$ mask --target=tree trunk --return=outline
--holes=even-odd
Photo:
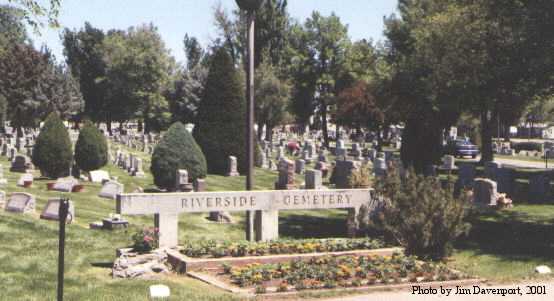
[[[383,144],[382,131],[380,126],[379,129],[376,131],[377,135],[377,151],[380,152],[381,152],[383,147]]]
[[[481,139],[482,143],[481,156],[481,163],[490,162],[488,161],[493,161],[494,157],[492,146],[492,131],[491,122],[488,117],[488,110],[483,110],[480,115],[481,123]]]
[[[329,139],[328,132],[327,113],[327,106],[324,104],[323,104],[321,109],[323,110],[321,111],[322,117],[322,132],[324,140],[324,144],[327,149],[329,148]]]
[[[502,124],[503,133],[503,137],[505,142],[510,142],[510,126],[505,124],[503,126]]]
[[[257,129],[258,127],[257,131],[258,141],[262,141],[263,131],[263,124],[264,126],[263,122],[259,122],[258,124],[257,122]],[[266,138],[265,138],[267,141],[267,127],[266,130]]]
[[[268,127],[270,126],[266,127],[266,141],[272,142],[273,140],[273,127]]]
[[[113,132],[112,134],[112,123],[111,119],[107,119],[106,123],[107,125],[107,130],[110,136],[112,136]]]

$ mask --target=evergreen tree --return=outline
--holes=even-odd
[[[94,170],[96,170],[106,165],[108,160],[108,150],[106,138],[91,122],[86,122],[84,127],[80,131],[78,139],[75,146],[75,161],[80,169],[88,172]]]
[[[196,140],[201,147],[208,161],[208,169],[209,173],[223,174],[227,171],[228,157],[232,155],[237,157],[239,171],[244,171],[246,166],[245,131],[245,102],[243,90],[240,81],[239,75],[234,66],[231,58],[224,48],[220,48],[213,56],[202,100],[198,109],[197,122],[193,133]]]
[[[64,177],[68,175],[73,160],[72,151],[72,147],[68,132],[59,116],[55,113],[51,113],[46,120],[44,125],[40,132],[33,149],[33,154],[32,161],[34,165],[38,167],[43,175],[52,178]]]
[[[153,175],[155,184],[159,187],[171,190],[174,189],[176,181],[176,171],[179,169],[186,169],[190,178],[194,179],[206,177],[207,171],[206,160],[202,151],[190,133],[186,129],[182,123],[176,121],[169,129],[155,149],[152,155],[151,171]]]

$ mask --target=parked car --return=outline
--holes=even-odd
[[[462,140],[452,140],[447,143],[445,149],[445,153],[457,157],[461,157],[470,156],[475,159],[480,152],[479,148],[475,145],[468,141]]]

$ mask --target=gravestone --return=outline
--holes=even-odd
[[[160,235],[159,242],[160,248],[170,248],[178,246],[178,214],[183,213],[219,211],[257,211],[254,226],[256,240],[268,241],[278,239],[278,210],[349,209],[348,224],[354,224],[360,208],[363,205],[367,206],[369,216],[382,205],[379,201],[371,197],[371,189],[343,189],[341,190],[287,190],[265,191],[213,192],[167,193],[137,194],[122,194],[117,197],[116,212],[120,214],[133,215],[140,215],[155,214],[155,225],[159,230]]]
[[[432,164],[428,164],[430,165],[426,165],[424,169],[424,175],[428,177],[436,177],[437,175],[437,166]]]
[[[5,207],[6,203],[6,192],[4,191],[0,191],[0,209],[3,209]]]
[[[89,178],[91,182],[96,183],[101,183],[106,180],[110,180],[110,177],[108,172],[104,170],[94,170],[89,172]]]
[[[324,149],[320,149],[318,156],[318,162],[327,162],[327,156],[326,158],[325,150]]]
[[[319,170],[308,169],[305,173],[305,189],[320,189],[323,187],[322,182],[322,172]]]
[[[302,155],[302,159],[305,163],[306,164],[310,164],[312,160],[312,157],[310,156],[308,151],[306,150],[304,151],[303,151]]]
[[[465,188],[470,187],[472,186],[475,178],[475,167],[473,164],[467,163],[461,163],[459,166],[458,175],[457,186],[461,188]]]
[[[328,168],[327,163],[323,161],[316,162],[315,169],[321,171],[322,173],[322,177],[325,178],[327,177],[329,169]]]
[[[484,174],[485,178],[488,178],[493,180],[496,181],[496,178],[497,170],[502,167],[502,164],[500,162],[490,161],[489,162],[485,162],[484,167]]]
[[[454,156],[449,155],[445,155],[442,160],[443,162],[443,166],[442,164],[441,169],[443,169],[449,171],[456,169],[455,160]]]
[[[338,160],[342,161],[346,160],[347,150],[346,148],[336,148],[335,153],[337,162]]]
[[[9,160],[13,162],[15,160],[17,153],[17,149],[16,151],[15,147],[10,147],[9,150]]]
[[[487,178],[475,178],[473,186],[473,196],[474,204],[482,206],[496,206],[496,202],[498,198],[497,186],[496,182]]]
[[[129,154],[129,156],[127,158],[126,169],[128,173],[132,175],[134,171],[135,157],[135,155],[133,154]]]
[[[8,185],[7,184],[8,182],[6,178],[4,178],[3,165],[0,164],[0,186]]]
[[[287,158],[285,156],[285,150],[283,146],[279,146],[278,151],[276,158],[276,159],[278,162],[282,159],[283,159]]]
[[[278,180],[275,184],[275,190],[288,190],[295,189],[296,187],[294,179],[295,179],[295,164],[292,160],[284,159],[279,162],[278,169],[279,173]]]
[[[358,143],[354,143],[353,145],[352,143],[352,155],[355,161],[356,160],[363,160],[362,151],[359,144]]]
[[[512,197],[513,195],[515,184],[515,170],[511,168],[507,168],[503,167],[502,168],[498,168],[496,171],[496,179],[498,192],[502,193],[506,193],[508,196]]]
[[[105,182],[102,187],[98,195],[99,197],[111,199],[116,199],[116,198],[118,194],[122,194],[124,191],[124,185],[115,181],[111,180]]]
[[[78,180],[72,177],[67,177],[69,178],[61,178],[57,179],[55,184],[53,185],[52,189],[56,191],[66,192],[70,192],[72,191],[74,186],[79,184]]]
[[[237,170],[237,158],[234,156],[229,156],[228,161],[228,171],[226,175],[226,176],[231,177],[240,176],[239,172]]]
[[[305,169],[306,161],[302,159],[297,159],[295,162],[295,170],[296,174],[303,174]]]
[[[42,212],[40,216],[41,219],[58,221],[59,219],[59,205],[61,200],[58,198],[56,199],[52,199],[48,200],[48,201]],[[72,201],[69,201],[68,213],[66,221],[66,223],[70,224],[70,223],[74,222],[75,216],[75,210],[74,205]]]
[[[376,177],[383,177],[386,175],[387,167],[386,163],[384,158],[380,157],[377,157],[373,162],[373,171]]]
[[[17,184],[18,186],[23,187],[25,184],[25,182],[30,182],[32,183],[34,179],[33,174],[29,173],[24,173],[26,174],[21,175],[19,179],[18,180]]]
[[[31,213],[35,211],[36,202],[34,196],[30,194],[21,192],[17,192],[11,194],[6,204],[5,211],[19,213]]]
[[[349,178],[352,174],[353,171],[359,168],[359,162],[354,161],[350,160],[343,161],[337,161],[334,172],[334,183],[337,189],[349,188]]]
[[[368,159],[372,162],[376,159],[377,155],[377,150],[373,148],[371,149],[369,149],[367,153],[368,155]]]
[[[141,178],[141,177],[145,177],[145,174],[143,170],[143,163],[142,159],[137,157],[136,159],[135,157],[135,163],[134,167],[133,176]]]
[[[551,199],[550,174],[543,172],[538,172],[532,174],[529,179],[529,201],[535,203],[540,203],[550,201]]]
[[[176,171],[176,183],[175,190],[177,191],[188,192],[193,190],[194,189],[193,185],[189,182],[188,175],[188,171],[184,169],[180,169]]]
[[[195,193],[196,192],[202,192],[206,191],[207,185],[207,184],[205,179],[195,179],[193,183]]]
[[[12,164],[10,170],[11,172],[26,173],[30,168],[32,164],[30,160],[27,156],[20,155],[16,155],[12,162]]]

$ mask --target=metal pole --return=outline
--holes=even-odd
[[[252,190],[253,184],[254,152],[254,127],[253,129],[254,121],[254,36],[255,20],[253,11],[249,11],[247,14],[248,26],[248,46],[247,55],[248,59],[247,82],[246,88],[247,106],[246,135],[247,165],[246,186],[246,190]],[[254,211],[247,211],[247,240],[251,241],[254,240]]]
[[[64,285],[63,287],[64,279],[64,260],[65,238],[65,231],[66,221],[68,210],[69,204],[69,200],[64,198],[65,199],[60,199],[59,208],[59,246],[58,269],[58,278],[57,301],[63,301],[63,295]]]

